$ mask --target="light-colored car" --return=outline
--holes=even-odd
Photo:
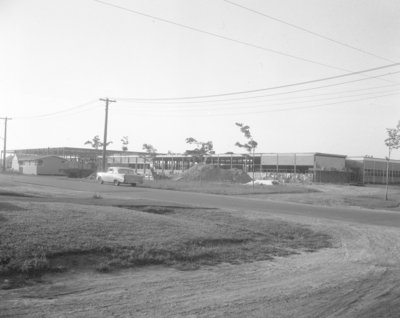
[[[102,184],[105,182],[113,183],[114,185],[118,186],[121,184],[130,184],[131,186],[135,186],[143,183],[144,177],[136,173],[134,169],[123,167],[109,167],[106,172],[97,172],[96,180]]]

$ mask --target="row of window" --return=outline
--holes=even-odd
[[[365,173],[364,171],[365,176],[378,177],[382,177],[386,176],[386,170],[367,169],[366,169],[365,168]],[[392,177],[400,177],[400,170],[392,171],[391,169],[389,172],[389,176]]]

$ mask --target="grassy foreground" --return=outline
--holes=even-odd
[[[285,256],[303,251],[312,251],[331,246],[330,236],[316,232],[304,226],[271,220],[251,220],[233,216],[229,213],[211,209],[195,209],[186,207],[136,206],[119,207],[84,205],[71,203],[49,202],[12,201],[0,203],[0,276],[8,276],[18,274],[33,275],[56,270],[67,270],[73,267],[87,266],[105,272],[118,268],[162,264],[185,268],[195,268],[200,265],[213,265],[225,262],[233,263],[260,260],[269,260],[276,256]]]

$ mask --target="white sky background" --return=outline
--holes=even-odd
[[[387,127],[395,127],[400,117],[400,73],[367,80],[368,77],[400,72],[400,66],[340,79],[249,94],[163,102],[137,102],[122,100],[126,98],[151,99],[209,95],[265,88],[328,77],[400,62],[400,2],[396,0],[295,0],[291,1],[231,0],[239,4],[378,55],[374,57],[339,45],[242,9],[221,0],[105,0],[110,3],[206,31],[330,66],[323,66],[218,38],[113,7],[91,0],[35,0],[0,0],[0,117],[13,117],[8,126],[8,149],[47,147],[85,147],[84,142],[98,134],[102,139],[104,124],[104,104],[99,98],[110,97],[118,100],[110,105],[108,138],[115,143],[109,149],[121,149],[121,137],[129,136],[129,150],[141,152],[143,143],[150,143],[161,152],[182,152],[193,147],[184,143],[187,136],[203,141],[213,140],[216,153],[243,151],[233,145],[244,140],[235,122],[248,124],[258,145],[257,152],[321,152],[382,157],[388,155],[384,142]],[[260,98],[221,102],[216,100],[258,96],[269,95]],[[325,88],[316,87],[358,79],[361,81]],[[400,151],[394,151],[393,158],[400,158]],[[0,136],[3,137],[3,120],[0,124]],[[297,93],[292,91],[311,88]]]

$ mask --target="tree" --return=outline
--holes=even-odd
[[[252,172],[253,176],[252,181],[253,189],[254,187],[254,180],[255,176],[254,163],[254,156],[255,150],[258,144],[253,138],[250,132],[250,127],[247,125],[242,124],[244,123],[235,123],[235,125],[239,127],[241,132],[243,133],[245,138],[247,139],[247,142],[242,144],[243,143],[237,142],[236,141],[235,146],[242,148],[245,148],[249,153],[249,155],[252,154]]]
[[[146,153],[153,157],[154,157],[157,152],[157,149],[155,148],[150,144],[143,144],[142,149],[146,151]]]
[[[388,200],[388,193],[389,173],[389,163],[391,155],[392,150],[400,148],[400,120],[395,128],[387,128],[386,131],[387,129],[388,138],[385,139],[385,144],[388,148],[388,157],[386,158],[387,162],[386,169],[386,183],[385,200]]]
[[[188,137],[190,138],[186,138],[186,143],[196,145],[196,148],[191,150],[186,150],[185,153],[186,155],[190,155],[194,157],[196,162],[201,162],[205,161],[206,156],[212,154],[216,153],[213,149],[213,142],[211,141],[204,142],[198,141],[194,138],[192,137]]]
[[[88,140],[83,144],[90,144],[95,150],[99,150],[99,148],[103,147],[104,143],[100,141],[100,139],[99,135],[97,135],[93,137],[92,140]],[[97,154],[95,160],[97,167],[98,161]],[[112,141],[110,141],[106,144],[107,146],[112,143]]]
[[[129,143],[128,136],[123,136],[122,140],[121,138],[122,145],[122,149],[125,153],[128,149],[128,145]]]
[[[142,149],[146,151],[146,156],[145,154],[144,158],[146,162],[146,159],[150,159],[151,164],[154,166],[154,160],[157,154],[157,149],[153,146],[150,144],[146,144],[146,143],[142,145]],[[150,170],[152,174],[154,181],[156,178],[156,174],[154,169],[151,165],[150,167]]]
[[[85,144],[90,144],[94,149],[98,150],[102,145],[101,141],[100,140],[99,135],[97,135],[93,137],[92,140],[88,140],[83,144],[87,145]]]
[[[98,135],[95,136],[91,139],[93,140],[89,140],[84,143],[86,146],[86,144],[90,144],[93,148],[97,150],[101,147],[103,147],[104,143],[100,141],[100,139]],[[112,143],[114,142],[110,141],[106,143],[106,147],[107,146]]]

